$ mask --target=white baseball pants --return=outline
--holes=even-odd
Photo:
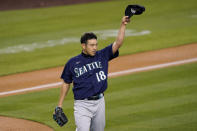
[[[74,105],[74,112],[76,128],[76,131],[104,131],[105,125],[105,101],[103,96],[102,98],[101,98],[97,100],[75,100]]]

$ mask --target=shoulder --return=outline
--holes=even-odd
[[[109,50],[112,50],[113,43],[109,45],[98,51],[98,53],[102,53]]]
[[[78,55],[71,58],[67,61],[67,64],[72,64],[81,59],[81,54]]]
[[[113,46],[113,43],[109,45],[98,52],[100,54],[104,57],[102,58],[105,58],[109,61],[113,59],[114,58],[118,57],[119,55],[119,51],[117,50],[114,54],[113,52],[113,48],[112,50]]]

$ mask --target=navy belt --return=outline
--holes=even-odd
[[[103,97],[104,95],[105,94],[101,93],[96,95],[83,99],[86,100],[97,100]]]

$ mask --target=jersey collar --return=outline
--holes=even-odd
[[[81,54],[83,57],[88,58],[93,58],[95,56],[86,55],[88,54],[83,53],[83,52],[82,50]]]

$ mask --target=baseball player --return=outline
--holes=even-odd
[[[118,57],[119,53],[118,49],[122,46],[125,33],[126,25],[130,22],[130,18],[134,15],[138,15],[142,14],[145,10],[144,6],[136,5],[128,5],[125,11],[125,15],[122,19],[121,24],[116,40],[111,44],[101,50],[97,51],[98,44],[97,40],[97,36],[93,33],[84,33],[81,37],[81,41],[82,53],[70,59],[66,64],[62,73],[61,77],[63,80],[63,84],[61,88],[60,98],[58,105],[55,109],[55,111],[53,115],[53,119],[58,123],[58,125],[62,126],[68,122],[68,120],[62,109],[63,101],[69,90],[71,82],[73,85],[73,92],[75,101],[74,102],[74,114],[76,127],[76,131],[104,131],[105,125],[105,107],[104,92],[107,88],[108,68],[108,62],[114,58]]]
[[[115,58],[119,55],[118,49],[122,46],[125,33],[126,26],[130,21],[129,16],[123,16],[121,24],[116,41],[101,50],[97,51],[98,44],[97,40],[97,36],[93,33],[86,33],[81,36],[81,41],[82,53],[70,59],[66,64],[62,73],[61,77],[63,80],[63,84],[61,88],[60,98],[59,100],[58,107],[61,108],[63,103],[63,101],[69,90],[71,82],[73,85],[73,92],[75,101],[74,102],[74,113],[76,128],[77,131],[104,131],[105,125],[105,107],[104,92],[107,88],[108,66],[109,61]]]

